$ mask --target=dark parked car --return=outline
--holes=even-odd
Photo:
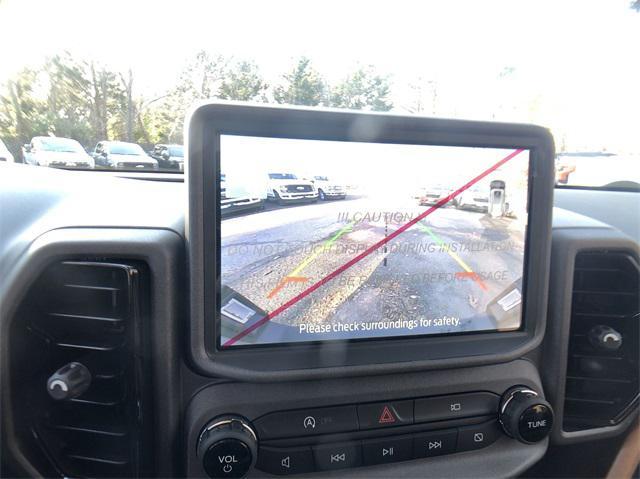
[[[146,154],[139,144],[117,141],[102,141],[97,144],[93,153],[93,157],[95,161],[96,167],[115,169],[135,170],[138,169],[158,169],[158,162]]]
[[[156,144],[151,153],[151,157],[158,161],[158,164],[161,169],[170,169],[184,171],[184,149],[183,145],[171,144]]]

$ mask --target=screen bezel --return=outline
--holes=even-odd
[[[526,305],[526,279],[523,274],[527,267],[529,247],[529,231],[527,227],[524,232],[525,240],[525,249],[522,262],[523,284],[522,304],[520,318],[520,325],[516,328],[508,330],[491,329],[477,330],[457,331],[446,333],[400,334],[390,334],[386,336],[381,336],[335,339],[321,339],[302,341],[294,341],[274,343],[237,344],[226,348],[221,345],[221,327],[215,327],[215,348],[219,351],[225,351],[241,349],[267,348],[325,344],[333,342],[340,343],[349,343],[365,341],[385,341],[409,338],[438,337],[473,334],[521,331],[524,327],[523,313]],[[215,284],[222,284],[221,277],[222,260],[220,254],[220,250],[217,246],[220,242],[221,232],[218,228],[222,227],[220,223],[216,223],[216,271]],[[216,288],[216,301],[215,306],[217,315],[216,321],[221,321],[220,315],[221,299],[220,288]],[[221,174],[221,165],[223,152],[221,147],[216,159],[215,171],[218,178]],[[221,221],[221,192],[217,189],[216,208],[216,214]],[[528,161],[527,208],[529,199],[531,179],[530,169],[531,157]],[[219,133],[216,139],[221,145],[220,137],[232,135],[225,133]],[[501,155],[506,156],[512,152],[511,149],[504,149]],[[450,186],[455,187],[461,186],[456,184]],[[244,137],[240,138],[256,138],[256,137]],[[522,150],[528,153],[530,150]]]
[[[189,204],[186,230],[190,265],[191,358],[200,372],[246,379],[289,379],[316,376],[388,372],[511,360],[536,346],[542,338],[548,278],[552,197],[553,193],[553,141],[547,129],[529,125],[461,121],[332,110],[270,107],[227,103],[202,105],[193,112],[188,126],[187,165]],[[220,135],[400,144],[529,149],[529,210],[523,280],[523,310],[521,328],[516,331],[486,331],[428,335],[261,345],[222,349],[218,347],[219,247],[219,195]]]

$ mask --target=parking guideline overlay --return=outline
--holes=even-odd
[[[466,190],[502,166],[525,150],[523,149],[517,149],[481,173],[422,213],[341,266],[321,279],[277,308],[255,323],[226,341],[222,346],[226,347],[234,344],[245,336],[249,334],[283,312],[345,271],[419,222],[446,204]]]

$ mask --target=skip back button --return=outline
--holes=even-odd
[[[332,470],[360,466],[362,463],[362,449],[359,442],[345,442],[347,443],[329,444],[318,445],[313,447],[313,452],[317,468],[321,470]]]

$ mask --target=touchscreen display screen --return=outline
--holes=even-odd
[[[332,341],[383,339],[422,335],[442,335],[486,331],[510,331],[520,329],[523,306],[523,276],[527,246],[527,210],[530,152],[525,150],[326,141],[221,135],[219,167],[219,187],[219,253],[217,286],[219,349]]]

